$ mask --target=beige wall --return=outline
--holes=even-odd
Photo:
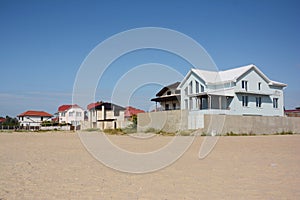
[[[292,117],[283,117],[261,116],[249,116],[227,115],[204,115],[204,127],[203,132],[210,133],[215,127],[219,127],[214,124],[219,124],[221,128],[217,131],[218,133],[225,134],[229,132],[238,133],[244,133],[267,134],[271,134],[284,131],[291,131],[294,133],[300,133],[300,118]]]
[[[138,116],[138,132],[142,132],[145,131],[150,128],[172,132],[174,132],[178,130],[186,130],[187,128],[187,117],[188,119],[187,113],[189,113],[185,110],[173,110],[171,111],[152,112],[148,113],[139,113]]]
[[[237,133],[244,133],[267,134],[272,134],[278,132],[286,131],[291,131],[294,133],[300,133],[300,118],[292,117],[283,117],[261,116],[249,116],[227,115],[204,115],[204,128],[200,132],[208,133],[209,134],[212,132],[220,134],[225,134],[230,132]],[[184,110],[174,110],[172,111],[166,111],[146,113],[142,113],[138,114],[138,131],[142,132],[150,128],[172,132],[175,132],[179,130],[184,130],[188,129],[188,111]]]

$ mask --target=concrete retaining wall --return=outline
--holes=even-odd
[[[158,130],[162,130],[170,132],[175,132],[179,130],[184,130],[188,129],[188,111],[184,110],[173,110],[171,111],[163,111],[157,112],[143,113],[139,113],[138,116],[138,124],[137,128],[138,132],[143,132],[150,128],[153,128]]]
[[[300,117],[283,117],[261,116],[250,116],[228,115],[212,115],[204,114],[204,124],[203,121],[203,117],[194,117],[195,113],[191,113],[189,116],[189,111],[183,110],[174,110],[172,111],[164,111],[158,112],[144,113],[138,114],[138,131],[143,132],[150,128],[171,132],[175,132],[179,130],[195,129],[192,127],[196,127],[200,129],[200,132],[211,134],[211,133],[218,134],[225,134],[231,132],[235,133],[239,133],[270,134],[292,131],[294,133],[300,133]],[[194,121],[198,119],[202,121],[196,122]]]
[[[225,134],[230,132],[237,133],[242,133],[269,134],[292,131],[294,133],[300,133],[300,118],[294,117],[283,117],[261,116],[249,116],[227,115],[204,115],[204,127],[202,131],[206,133],[211,133],[211,131],[215,131],[220,134]]]

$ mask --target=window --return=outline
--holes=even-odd
[[[246,90],[247,92],[248,86],[248,81],[242,81],[242,88]]]
[[[262,104],[261,100],[261,97],[256,97],[256,107],[261,107],[261,102]]]
[[[242,96],[242,105],[243,107],[247,107],[248,105],[248,96]]]
[[[169,110],[169,104],[165,104],[165,110]]]
[[[188,87],[186,87],[184,91],[186,96],[187,94],[188,96]]]
[[[199,83],[200,82],[196,81],[196,93],[199,93]]]
[[[204,87],[205,86],[201,85],[201,92],[204,92]]]
[[[79,117],[81,117],[81,112],[76,112],[76,116]]]
[[[65,113],[67,112],[62,112],[61,115],[63,117],[65,117]]]
[[[171,95],[171,91],[169,91],[168,90],[167,95]]]
[[[191,81],[189,85],[189,93],[192,94],[193,94],[193,82]]]
[[[193,108],[193,99],[191,97],[190,99],[189,106],[191,107],[189,107],[191,111]]]
[[[41,121],[43,121],[43,117],[41,117]]]
[[[273,108],[278,108],[278,98],[273,98]]]
[[[188,109],[188,101],[189,100],[185,99],[185,109]]]
[[[258,90],[261,90],[261,82],[258,82]]]
[[[69,116],[72,117],[74,113],[75,112],[69,112]]]
[[[176,103],[173,103],[173,109],[176,110]]]

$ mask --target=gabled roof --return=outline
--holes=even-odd
[[[188,74],[186,75],[184,79],[178,87],[182,87],[182,85],[193,72],[195,74],[201,78],[207,85],[212,84],[220,84],[228,82],[235,82],[242,76],[249,71],[253,69],[254,70],[270,85],[274,85],[283,87],[287,86],[286,84],[270,80],[266,75],[257,68],[254,64],[249,64],[251,65],[248,65],[236,68],[223,71],[212,71],[197,69],[194,68],[190,70]]]
[[[111,103],[107,102],[104,102],[100,101],[102,102],[97,102],[89,104],[87,107],[88,110],[94,109],[98,110],[102,109],[102,106],[104,106],[106,110],[114,110],[112,109],[119,110],[125,110],[125,108],[121,106]]]
[[[156,95],[157,97],[161,96],[167,91],[173,89],[177,89],[178,85],[179,87],[180,82],[176,82],[174,83],[169,85],[162,88]]]
[[[68,110],[72,108],[82,108],[76,104],[72,105],[62,105],[58,107],[58,112],[63,112]]]
[[[126,117],[130,117],[134,115],[137,115],[139,113],[144,113],[145,111],[139,109],[129,106],[127,107],[126,108],[124,115]]]
[[[18,117],[30,116],[45,117],[50,117],[54,116],[48,113],[43,111],[38,111],[30,110],[25,112],[24,112],[18,115]]]

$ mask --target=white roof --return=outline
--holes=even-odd
[[[255,65],[251,64],[251,65],[244,66],[228,70],[222,71],[212,71],[197,69],[193,68],[188,74],[182,82],[183,83],[186,79],[192,72],[199,76],[206,84],[214,84],[230,82],[236,82],[238,78],[242,76],[244,74],[251,69],[254,69],[268,84],[272,85],[276,85],[285,87],[287,85],[286,84],[274,81],[271,80],[260,71]],[[181,87],[181,84],[178,86]]]

